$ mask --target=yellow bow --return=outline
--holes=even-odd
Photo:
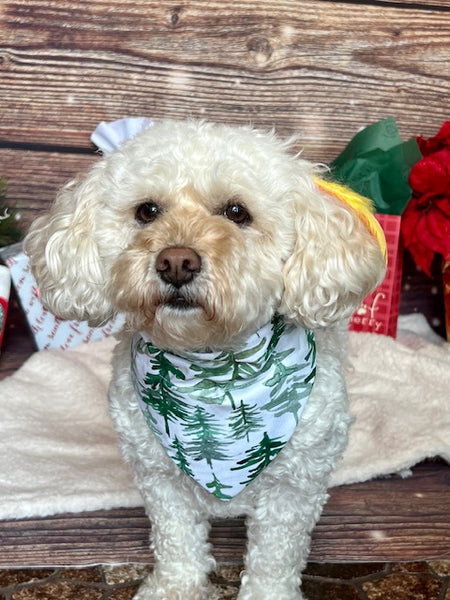
[[[371,200],[355,192],[346,186],[336,183],[327,181],[319,178],[315,178],[315,182],[318,187],[324,191],[336,197],[337,199],[351,207],[365,224],[378,242],[381,250],[387,263],[387,251],[386,242],[383,230],[373,214],[373,206]]]

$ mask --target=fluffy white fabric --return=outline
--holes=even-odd
[[[140,496],[133,484],[129,467],[123,462],[108,414],[106,392],[111,373],[110,362],[115,341],[110,338],[103,341],[80,345],[74,351],[51,350],[36,352],[14,375],[0,382],[0,409],[2,416],[0,424],[0,518],[19,518],[124,506],[140,505]]]
[[[18,372],[0,383],[0,407],[2,418],[0,425],[0,518],[17,518],[127,506],[138,506],[143,502],[133,483],[130,469],[122,460],[107,412],[106,391],[110,373],[109,361],[115,341],[109,339],[64,351],[41,351],[32,356]],[[450,413],[448,409],[450,382],[450,344],[438,344],[421,315],[400,318],[399,340],[373,334],[350,333],[349,363],[347,378],[352,412],[356,419],[350,433],[350,441],[342,461],[332,477],[332,485],[361,481],[407,469],[426,457],[441,456],[450,462]]]
[[[337,470],[331,476],[331,486],[362,481],[376,477],[404,471],[426,458],[440,456],[450,463],[450,345],[434,334],[421,314],[399,318],[399,328],[397,340],[384,336],[366,333],[350,333],[349,360],[347,371],[347,380],[350,408],[355,420],[350,432],[349,445]]]

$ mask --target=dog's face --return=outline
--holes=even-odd
[[[173,349],[228,348],[266,323],[276,310],[308,326],[322,326],[348,315],[384,274],[384,259],[374,238],[353,212],[317,188],[313,181],[313,166],[289,154],[288,145],[271,134],[206,123],[164,121],[138,135],[119,150],[99,161],[88,174],[66,185],[48,215],[35,221],[25,243],[44,303],[58,316],[103,322],[117,312],[127,313],[130,326],[147,332],[157,346]]]

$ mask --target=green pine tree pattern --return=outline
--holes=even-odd
[[[198,461],[205,460],[210,467],[212,467],[212,461],[224,461],[229,457],[225,452],[226,447],[229,443],[221,441],[227,437],[223,435],[223,428],[218,420],[203,407],[197,406],[193,414],[188,417],[184,430],[192,439],[190,445],[186,446],[186,450],[191,454],[193,460]]]
[[[283,334],[286,330],[286,323],[281,315],[276,314],[272,320],[272,335],[266,350],[266,359],[268,359],[272,354],[277,347],[280,340]]]
[[[275,374],[264,384],[269,387],[274,387],[270,394],[273,396],[279,394],[289,377],[298,372],[298,365],[296,364],[287,367],[284,362],[286,359],[293,351],[293,349],[278,353],[277,353],[273,360],[274,364]]]
[[[273,411],[276,417],[280,417],[287,413],[291,413],[298,424],[298,414],[301,407],[308,398],[311,392],[312,385],[308,381],[305,385],[302,380],[294,380],[291,385],[280,394],[280,396],[276,396],[269,402],[262,406],[262,409]]]
[[[211,482],[206,483],[206,488],[218,498],[222,500],[229,500],[233,497],[223,492],[226,489],[231,489],[232,486],[224,484],[219,481],[213,472],[213,478]]]
[[[239,466],[231,469],[232,470],[246,469],[252,467],[249,471],[249,476],[248,480],[240,483],[247,484],[253,480],[263,471],[278,454],[281,451],[285,444],[282,438],[270,438],[266,431],[264,434],[258,445],[253,447],[247,451],[247,457],[237,462]]]
[[[170,435],[170,422],[179,419],[185,419],[189,416],[188,406],[183,400],[183,394],[176,390],[170,378],[171,373],[181,380],[185,379],[184,374],[171,363],[164,352],[148,344],[147,351],[150,357],[150,362],[152,366],[152,370],[147,373],[144,380],[146,387],[141,396],[143,402],[152,406],[155,411],[164,419],[165,434]]]
[[[262,337],[257,345],[237,352],[223,352],[216,357],[213,364],[206,367],[193,364],[191,370],[201,372],[202,379],[215,378],[219,376],[225,376],[233,381],[244,380],[259,373],[263,365],[265,358],[265,353],[259,355],[267,342],[266,338]]]
[[[173,443],[169,447],[176,452],[172,457],[175,462],[181,470],[191,477],[194,477],[194,474],[190,468],[185,449],[181,441],[175,436]]]
[[[146,403],[142,408],[142,412],[146,422],[149,427],[158,438],[161,436],[161,432],[158,427],[158,423],[149,409],[149,405]]]
[[[316,372],[315,364],[316,350],[314,335],[310,330],[306,330],[306,336],[308,347],[307,353],[303,364],[292,367],[286,367],[283,362],[289,354],[289,351],[277,354],[275,358],[275,375],[267,381],[265,385],[272,387],[270,394],[271,401],[263,405],[262,409],[274,411],[275,416],[279,417],[288,412],[292,414],[298,424],[298,416],[301,407],[310,395]],[[306,377],[299,377],[294,374],[299,370],[308,370],[310,364],[315,365]],[[287,381],[290,381],[289,385],[283,389]]]
[[[305,356],[305,362],[307,361],[315,365],[316,363],[316,347],[314,334],[312,330],[305,330],[306,334],[307,341],[308,347],[308,351],[306,355]]]
[[[197,384],[187,387],[179,386],[181,392],[187,392],[198,397],[202,402],[221,405],[228,401],[234,408],[234,398],[233,394],[235,387],[232,380],[225,382],[216,382],[210,379],[200,380]]]
[[[217,404],[223,404],[228,401],[234,410],[236,406],[234,396],[236,390],[248,388],[249,380],[264,371],[267,362],[266,353],[260,353],[268,341],[264,336],[256,346],[237,352],[222,352],[211,364],[205,365],[191,364],[192,371],[199,374],[199,380],[195,385],[187,387],[180,386],[179,389],[184,393],[197,394],[202,401]],[[227,377],[225,381],[216,381],[222,377]]]
[[[264,424],[260,411],[256,404],[250,406],[246,404],[241,400],[240,404],[232,412],[228,423],[230,428],[233,433],[233,438],[238,439],[245,438],[249,441],[249,433],[262,428]]]
[[[140,397],[140,405],[149,426],[179,468],[220,499],[228,500],[244,486],[254,480],[279,453],[290,438],[310,394],[315,374],[315,346],[313,333],[285,323],[283,317],[275,316],[270,324],[252,337],[250,342],[241,350],[234,352],[221,352],[214,356],[185,354],[179,355],[161,351],[141,338],[132,347],[133,357],[145,357],[145,366],[141,364],[135,385]]]

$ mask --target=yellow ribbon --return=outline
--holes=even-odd
[[[359,194],[347,187],[337,183],[324,180],[320,178],[315,178],[315,182],[318,187],[324,191],[336,197],[337,199],[351,207],[365,224],[376,239],[387,263],[387,250],[385,236],[383,230],[373,214],[373,205],[371,200]]]

